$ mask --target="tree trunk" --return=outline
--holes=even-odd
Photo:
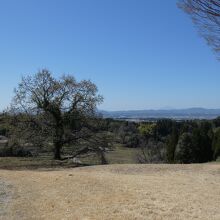
[[[56,124],[56,130],[55,135],[56,135],[54,139],[54,159],[59,160],[61,160],[61,150],[63,145],[63,141],[62,140],[64,132],[62,122],[58,117]]]
[[[100,161],[101,159],[101,164],[104,165],[108,164],[108,162],[105,156],[105,153],[101,151],[100,153],[99,151]]]
[[[54,159],[57,160],[61,160],[61,149],[62,145],[58,142],[54,143]]]

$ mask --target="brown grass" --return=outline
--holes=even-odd
[[[152,220],[197,219],[220,220],[220,164],[204,164],[202,165],[119,165],[99,166],[59,170],[53,171],[30,171],[0,170],[0,180],[12,185],[12,198],[2,219],[8,220],[19,219],[48,219],[59,220],[63,219],[84,220],[103,220],[107,219],[116,220],[132,220],[136,219],[145,220]]]

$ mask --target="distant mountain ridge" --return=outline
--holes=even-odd
[[[159,118],[163,118],[184,119],[213,119],[219,116],[220,116],[220,109],[216,109],[196,108],[188,108],[184,109],[173,109],[145,110],[138,110],[118,111],[102,111],[104,110],[99,111],[103,116],[105,118],[117,118],[124,119],[122,118],[133,119],[138,119]]]

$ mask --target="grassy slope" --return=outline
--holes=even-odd
[[[16,171],[0,170],[0,180],[4,180],[12,185],[12,199],[8,207],[4,220],[25,219],[49,219],[58,220],[62,219],[87,220],[159,220],[175,220],[179,219],[196,220],[206,220],[204,219],[216,220],[220,220],[220,211],[219,207],[220,199],[220,164],[196,164],[192,165],[119,165],[97,166],[72,169],[65,169],[51,172],[47,171]]]

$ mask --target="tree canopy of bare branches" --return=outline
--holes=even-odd
[[[14,132],[15,136],[25,139],[26,143],[35,141],[39,146],[42,143],[52,143],[54,150],[54,159],[61,159],[61,150],[64,145],[72,143],[80,138],[85,138],[90,136],[89,129],[85,125],[87,119],[95,116],[96,110],[96,106],[102,102],[103,98],[98,94],[98,90],[95,84],[90,81],[85,80],[77,82],[73,76],[69,75],[65,75],[59,79],[54,78],[48,70],[44,69],[35,74],[25,77],[23,77],[21,82],[15,92],[15,96],[12,103],[11,112],[13,116]]]
[[[218,0],[180,0],[177,5],[190,15],[199,30],[199,33],[204,37],[207,42],[217,54],[217,56],[220,51],[220,1]]]

